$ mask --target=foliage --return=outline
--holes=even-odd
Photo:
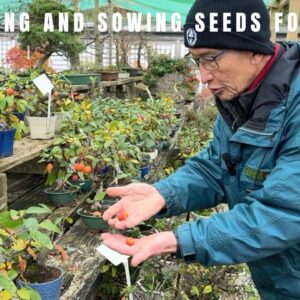
[[[184,73],[188,66],[187,65],[185,60],[181,59],[172,59],[170,56],[166,55],[157,55],[159,56],[154,56],[150,57],[149,62],[148,68],[144,79],[145,80],[145,84],[152,88],[156,86],[156,81],[160,78],[167,74],[172,73],[176,73],[180,74]]]
[[[149,87],[153,94],[159,97],[163,95],[168,95],[173,98],[175,102],[179,104],[189,101],[193,101],[195,97],[196,91],[199,84],[199,77],[198,71],[187,60],[183,59],[173,59],[169,56],[165,55],[152,56],[145,76],[145,82]]]
[[[54,147],[50,149],[42,155],[42,159],[54,165],[53,171],[48,176],[47,183],[54,184],[60,171],[64,169],[64,174],[73,175],[78,175],[82,180],[87,178],[84,174],[76,173],[72,166],[76,163],[82,163],[90,165],[93,171],[88,178],[95,180],[101,180],[106,176],[102,170],[109,167],[111,179],[116,181],[135,178],[139,178],[140,167],[142,163],[141,151],[150,150],[164,140],[169,138],[170,133],[177,120],[174,116],[173,102],[169,99],[158,99],[153,102],[139,99],[132,100],[106,99],[98,98],[93,101],[85,99],[79,103],[75,102],[72,111],[72,118],[65,121],[61,132],[54,142]]]
[[[23,133],[27,131],[23,121],[20,121],[14,113],[20,113],[24,112],[27,104],[25,100],[17,99],[14,95],[14,89],[9,89],[3,88],[5,89],[0,90],[0,130],[6,130],[10,128],[16,128],[16,134],[15,139],[20,139]]]
[[[6,55],[8,63],[9,63],[12,70],[16,72],[21,72],[29,70],[34,68],[37,66],[38,62],[43,56],[43,54],[42,54],[37,51],[32,51],[30,52],[30,56],[28,59],[27,55],[27,51],[23,49],[22,49],[18,46],[16,46],[8,50]],[[52,69],[49,67],[47,62],[45,62],[42,67],[44,70],[49,71]]]
[[[59,13],[68,13],[69,17],[68,24],[71,29],[74,22],[74,12],[66,7],[64,4],[54,0],[33,0],[29,6],[29,13],[31,24],[30,32],[20,32],[19,38],[22,48],[26,49],[28,45],[33,49],[43,54],[43,57],[40,59],[37,67],[41,67],[46,60],[54,53],[60,52],[70,58],[73,58],[84,49],[83,45],[80,40],[78,35],[71,30],[67,32],[60,32],[57,28],[52,32],[44,32],[44,23],[45,13],[52,13],[54,24],[58,24]]]
[[[13,281],[18,277],[25,281],[24,274],[29,267],[37,263],[40,264],[39,255],[47,250],[51,250],[55,247],[52,241],[54,234],[59,234],[60,230],[59,225],[61,218],[52,221],[49,219],[39,221],[39,216],[43,214],[51,214],[51,210],[43,203],[38,206],[31,207],[25,210],[18,211],[12,210],[0,213],[0,286],[4,288],[0,293],[0,299],[10,299],[13,297],[18,297],[21,299],[41,299],[33,291],[27,288],[18,289]]]

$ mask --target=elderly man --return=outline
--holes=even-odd
[[[120,201],[105,212],[104,217],[112,227],[123,229],[134,226],[154,215],[158,217],[176,215],[190,211],[212,207],[224,202],[228,203],[229,211],[180,225],[175,232],[162,232],[138,239],[132,247],[125,244],[126,237],[121,235],[103,234],[104,243],[121,252],[133,256],[131,264],[135,266],[153,256],[175,252],[187,262],[197,262],[206,266],[247,263],[251,271],[253,279],[262,299],[300,299],[300,75],[299,71],[300,46],[296,43],[278,43],[273,45],[270,41],[269,18],[266,8],[262,0],[249,0],[245,1],[231,0],[197,0],[190,10],[184,27],[185,44],[189,49],[189,56],[198,64],[202,79],[215,96],[219,114],[214,127],[214,138],[208,147],[190,160],[173,174],[151,186],[146,184],[131,184],[124,187],[109,188],[107,192],[112,196],[121,197]],[[237,13],[244,13],[249,22],[244,33],[236,29]],[[222,18],[226,12],[231,12],[231,31],[224,30]],[[209,12],[218,12],[218,32],[209,29],[217,26],[210,24]],[[255,31],[251,25],[251,15],[259,13],[260,31]],[[122,208],[128,212],[128,218],[122,221],[115,217]],[[201,26],[199,12],[203,13],[204,30],[199,30]]]

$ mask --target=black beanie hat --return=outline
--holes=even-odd
[[[271,34],[270,29],[270,21],[268,12],[263,0],[196,0],[189,12],[184,27],[184,32],[185,46],[188,48],[207,48],[228,49],[245,50],[263,54],[274,54],[274,48],[270,38]],[[243,13],[246,18],[246,29],[242,32],[238,32],[236,29],[236,13]],[[251,24],[255,25],[251,18],[252,13],[258,13],[261,18],[256,18],[258,23],[260,24],[260,31],[254,32],[251,28]],[[230,18],[231,23],[227,26],[231,31],[226,33],[223,29],[223,13],[230,13]],[[216,19],[218,23],[213,27],[217,28],[218,32],[212,32],[212,26],[210,23],[210,13],[217,13]],[[202,28],[195,25],[201,25],[195,18],[197,13],[202,13],[201,19],[205,25]]]

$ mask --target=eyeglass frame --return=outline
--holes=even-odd
[[[219,68],[218,60],[220,60],[224,54],[228,51],[230,50],[228,49],[223,49],[215,55],[212,56],[208,55],[201,57],[194,57],[189,51],[185,56],[184,54],[184,58],[188,58],[192,59],[197,66],[200,67],[200,63],[206,70],[211,71],[218,70]],[[216,66],[216,68],[211,69],[209,68],[207,69],[201,60],[206,59],[208,58],[212,60],[207,62],[214,62]]]

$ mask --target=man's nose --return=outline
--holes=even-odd
[[[202,83],[206,84],[207,83],[211,81],[212,79],[213,81],[213,76],[212,71],[206,70],[200,63],[199,68],[201,76],[201,79]]]

